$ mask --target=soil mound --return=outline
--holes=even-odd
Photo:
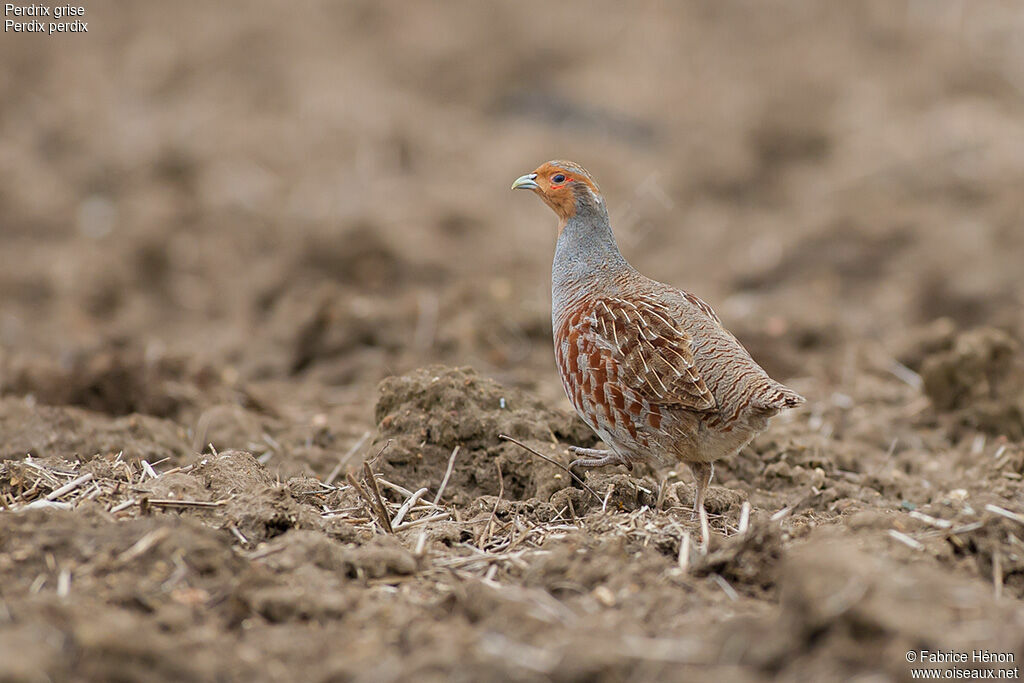
[[[1024,361],[1020,343],[1004,331],[992,328],[980,328],[959,334],[949,339],[945,346],[923,360],[921,371],[925,391],[937,411],[953,416],[959,426],[975,428],[994,435],[1003,435],[1014,440],[1024,439]]]
[[[590,445],[596,442],[593,434],[577,417],[545,407],[540,401],[479,375],[474,369],[432,366],[383,381],[375,411],[379,434],[375,447],[384,451],[374,465],[386,478],[412,489],[424,486],[436,493],[454,450],[459,448],[444,496],[462,504],[484,494],[497,495],[502,488],[508,499],[523,500],[535,497],[545,500],[568,483],[565,473],[497,436],[503,434],[516,438],[554,459],[565,459],[565,445]]]

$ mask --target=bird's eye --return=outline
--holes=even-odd
[[[556,174],[556,175],[552,177],[552,181],[559,184],[565,182],[566,178],[567,177],[563,174]]]

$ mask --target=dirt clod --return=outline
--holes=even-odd
[[[951,342],[951,348],[934,353],[923,361],[921,371],[925,391],[937,410],[954,415],[960,425],[973,427],[994,435],[1004,435],[1015,440],[1024,439],[1024,356],[1019,343],[1003,330],[982,328],[960,334]]]

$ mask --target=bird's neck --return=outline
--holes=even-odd
[[[553,314],[556,315],[576,300],[601,293],[600,288],[618,280],[614,275],[631,268],[620,252],[613,234],[606,209],[601,205],[583,207],[572,217],[566,220],[559,232],[552,269],[552,294]]]

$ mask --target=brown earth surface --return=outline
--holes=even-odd
[[[394,681],[909,680],[908,650],[1024,652],[1024,51],[1024,16],[1015,2],[699,2],[207,3],[89,3],[87,35],[4,34],[0,48],[0,680]],[[718,470],[708,504],[713,532],[706,546],[690,511],[694,489],[685,468],[593,471],[578,489],[560,468],[502,438],[503,433],[564,465],[567,446],[596,443],[564,399],[551,354],[548,283],[556,220],[535,197],[507,190],[513,179],[551,157],[579,160],[601,181],[624,254],[645,273],[699,293],[770,372],[809,398]]]

